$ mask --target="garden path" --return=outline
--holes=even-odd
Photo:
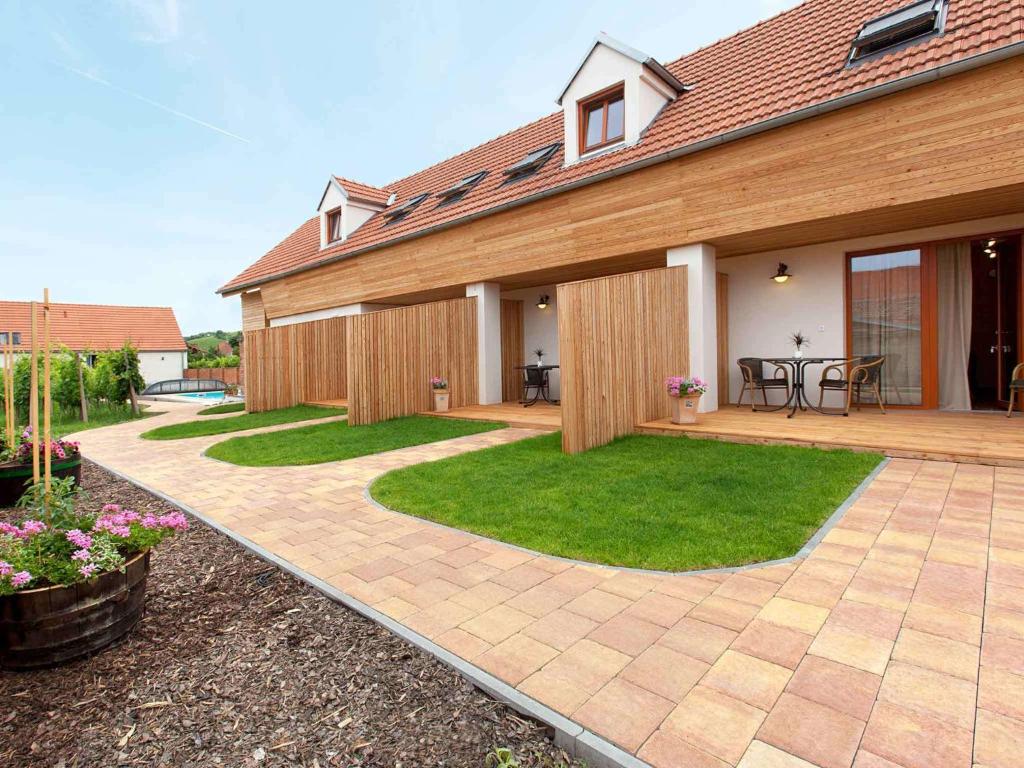
[[[385,471],[539,434],[529,429],[507,429],[320,466],[246,469],[204,458],[201,452],[225,435],[155,443],[137,438],[146,429],[191,418],[195,408],[174,406],[165,415],[80,433],[85,455],[169,497],[360,601],[653,766],[920,768],[1017,766],[1024,744],[1024,470],[899,459],[890,461],[807,558],[781,565],[696,575],[653,574],[578,564],[532,553],[381,509],[363,494],[371,479]]]

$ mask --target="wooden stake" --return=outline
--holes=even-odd
[[[40,481],[39,443],[40,439],[38,417],[38,353],[37,346],[38,342],[36,309],[37,303],[33,301],[30,305],[31,319],[31,360],[30,383],[30,399],[29,418],[32,436],[32,450],[33,482],[37,485]]]
[[[48,288],[44,288],[43,309],[43,332],[44,336],[43,347],[44,381],[43,423],[44,437],[43,443],[44,449],[44,486],[48,496],[51,485],[51,465],[52,461],[51,440],[51,413],[52,409],[51,396],[51,361],[50,338],[50,304]]]
[[[8,447],[13,447],[15,439],[15,420],[13,386],[13,370],[14,356],[13,331],[8,330],[4,342],[4,366],[3,370],[4,380],[4,390],[6,439]]]
[[[74,353],[77,374],[80,402],[80,416],[82,421],[88,423],[88,407],[83,374],[81,355],[77,352]]]

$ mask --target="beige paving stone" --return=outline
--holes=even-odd
[[[763,579],[754,578],[743,573],[731,574],[714,592],[715,595],[759,606],[763,605],[774,596],[779,587],[774,582]],[[796,577],[790,577],[789,583]]]
[[[808,653],[825,658],[879,675],[884,672],[894,645],[892,641],[875,636],[861,634],[840,626],[826,625],[819,633],[808,649]]]
[[[672,627],[693,608],[695,604],[668,595],[652,592],[643,595],[636,599],[623,611],[632,617],[647,621],[665,628]]]
[[[584,638],[575,643],[555,658],[541,670],[553,678],[571,681],[589,695],[593,695],[632,661],[631,657]]]
[[[984,621],[984,632],[996,634],[1017,639],[1024,639],[1024,613],[1017,612],[994,606],[990,606],[985,612]]]
[[[589,639],[634,657],[639,655],[665,633],[665,628],[630,615],[623,613],[597,626],[589,635]]]
[[[406,616],[402,621],[407,626],[420,634],[432,639],[446,631],[454,628],[475,615],[474,611],[451,600],[447,600],[436,603],[417,613]]]
[[[654,731],[674,706],[672,702],[620,678],[614,678],[575,712],[574,719],[582,725],[604,735],[612,741],[634,753]]]
[[[519,631],[532,622],[533,618],[526,614],[504,605],[498,605],[466,621],[460,625],[462,629],[494,645],[499,643]]]
[[[712,689],[697,685],[667,717],[662,726],[664,730],[697,748],[733,765],[741,759],[765,717],[765,712]]]
[[[804,658],[787,686],[787,691],[808,700],[829,707],[859,720],[866,721],[875,702],[882,678],[878,675],[817,656],[809,656]]]
[[[451,599],[456,602],[478,613],[482,613],[502,603],[517,594],[514,590],[491,582],[483,582],[454,595]]]
[[[904,627],[975,645],[980,645],[982,632],[982,619],[977,616],[951,609],[943,608],[912,601],[903,622]]]
[[[886,671],[878,695],[879,700],[921,713],[968,730],[973,728],[977,687],[973,683],[938,672],[899,662],[892,662]]]
[[[577,614],[559,609],[551,612],[523,628],[522,633],[559,650],[564,651],[579,640],[585,637],[598,625],[593,621]]]
[[[756,616],[761,620],[781,626],[791,628],[812,635],[816,634],[821,628],[829,614],[828,609],[792,600],[776,597],[767,603]]]
[[[827,608],[831,608],[838,602],[846,588],[846,584],[842,582],[834,582],[810,576],[806,576],[798,573],[778,589],[777,596],[779,597]]]
[[[689,617],[682,619],[659,640],[658,644],[710,664],[714,662],[729,646],[739,634],[735,631]]]
[[[655,644],[647,649],[628,665],[620,674],[622,678],[671,701],[680,702],[708,670],[711,665],[665,647]]]
[[[1013,638],[990,634],[983,634],[981,661],[982,666],[990,666],[1009,671],[1019,675],[1024,675],[1024,641]]]
[[[996,666],[986,666],[983,658],[978,687],[978,707],[1009,717],[1024,721],[1024,677]]]
[[[551,574],[528,563],[524,563],[494,576],[491,580],[497,584],[511,588],[517,593],[525,591],[551,578]]]
[[[485,651],[491,648],[491,644],[477,637],[458,628],[454,628],[447,631],[433,639],[437,644],[467,661],[471,661]]]
[[[722,597],[712,596],[703,600],[690,610],[687,616],[708,623],[717,625],[738,632],[745,628],[758,612],[758,606]]]
[[[668,731],[662,729],[657,731],[652,735],[638,752],[638,757],[646,762],[654,768],[679,768],[684,765],[688,768],[731,768],[731,764],[718,759],[694,747]]]
[[[879,702],[875,707],[868,722],[861,745],[864,750],[906,768],[970,767],[972,735],[970,730],[958,728],[935,718],[884,702]]]
[[[791,669],[729,649],[720,657],[701,680],[701,684],[766,711],[770,710],[786,686],[792,673]]]
[[[784,693],[763,724],[757,734],[759,740],[822,768],[846,768],[851,765],[864,729],[863,722],[846,714],[790,693]]]
[[[647,575],[624,572],[620,572],[602,582],[598,588],[631,600],[636,600],[650,591],[657,582],[657,579]]]
[[[974,762],[987,768],[1018,768],[1021,764],[1021,756],[1024,752],[1024,722],[981,708],[978,713],[974,745]]]
[[[751,744],[736,768],[817,768],[808,762],[764,742],[755,740]]]
[[[653,589],[657,592],[679,598],[688,602],[696,603],[711,595],[718,586],[718,582],[698,576],[672,576],[657,580]]]
[[[499,678],[515,686],[559,654],[557,650],[522,634],[514,634],[474,658],[474,663]]]
[[[846,599],[839,601],[829,614],[827,624],[846,628],[862,634],[875,636],[894,641],[898,635],[904,618],[904,613],[877,606]]]
[[[572,595],[555,588],[546,583],[542,583],[516,595],[507,600],[507,604],[511,607],[538,618],[554,611],[573,599]]]
[[[740,634],[732,644],[732,649],[794,670],[803,658],[813,638],[799,631],[755,619]]]
[[[903,629],[900,634],[893,649],[892,656],[893,661],[900,661],[941,672],[972,682],[977,680],[979,660],[979,648],[973,645],[910,629]]]
[[[632,604],[630,600],[598,589],[592,589],[571,600],[563,606],[565,610],[584,616],[598,622],[605,622]]]
[[[882,582],[862,576],[858,574],[851,582],[844,593],[844,598],[846,599],[883,607],[891,610],[905,612],[911,598],[914,593],[912,589]]]

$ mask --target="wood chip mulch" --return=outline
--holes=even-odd
[[[131,766],[379,766],[415,768],[426,766],[483,767],[487,753],[496,747],[511,747],[520,765],[549,768],[577,765],[551,743],[542,727],[485,695],[440,662],[255,556],[196,520],[187,533],[167,541],[154,553],[145,618],[122,643],[92,657],[57,668],[27,673],[0,672],[0,766],[63,768]],[[172,506],[86,462],[82,479],[92,505],[114,502],[137,511],[171,511]]]

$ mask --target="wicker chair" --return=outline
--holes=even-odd
[[[519,403],[526,405],[531,405],[537,402],[543,395],[545,398],[549,388],[549,371],[535,367],[525,366],[523,369],[524,373],[522,398]],[[533,397],[529,397],[532,389]]]
[[[764,373],[764,360],[760,358],[753,358],[748,357],[738,359],[737,363],[741,370],[743,386],[736,405],[740,407],[743,396],[746,392],[750,392],[751,404],[751,411],[755,410],[755,391],[760,388],[765,405],[769,404],[766,393],[768,389],[786,389],[787,401],[790,396],[790,380],[788,370],[780,365],[774,364],[775,370],[772,377],[765,378]]]
[[[874,394],[880,410],[884,415],[885,409],[880,389],[881,370],[886,360],[885,356],[869,355],[826,366],[823,370],[819,384],[820,394],[818,407],[822,408],[825,391],[838,391],[846,393],[844,413],[848,414],[853,403],[860,411],[861,401],[861,392],[863,387],[870,387]],[[856,392],[856,402],[854,403],[854,392]],[[848,367],[849,373],[845,375]]]
[[[1012,416],[1015,400],[1019,398],[1024,399],[1024,363],[1019,363],[1014,369],[1011,375],[1011,380],[1009,386],[1009,408],[1007,414],[1008,417]]]

